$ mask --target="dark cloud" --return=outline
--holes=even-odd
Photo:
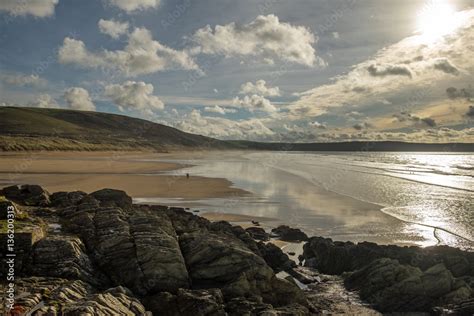
[[[458,75],[460,72],[448,59],[444,58],[438,58],[434,63],[434,68],[448,74]]]
[[[405,65],[401,65],[383,64],[385,65],[371,64],[367,69],[370,75],[376,77],[395,76],[406,76],[411,78],[412,77],[412,73],[409,67]]]
[[[369,122],[364,122],[362,123],[358,123],[352,126],[355,129],[360,131],[361,130],[367,129],[373,127]]]
[[[414,123],[419,124],[425,125],[429,127],[434,127],[437,125],[435,120],[429,117],[422,118],[412,114],[405,111],[392,115],[400,122],[404,122],[409,121]]]
[[[466,114],[466,116],[470,117],[474,117],[474,106],[471,105],[471,107],[470,105]]]
[[[457,88],[453,87],[449,87],[446,91],[446,93],[449,99],[456,99],[460,98],[465,99],[470,99],[472,96],[470,92],[466,89],[465,88],[458,90]]]

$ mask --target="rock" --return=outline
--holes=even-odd
[[[175,232],[171,222],[165,213],[159,213],[145,207],[136,207],[131,214],[119,208],[92,208],[68,213],[68,223],[66,227],[69,231],[79,234],[89,250],[93,259],[112,281],[114,285],[122,285],[132,289],[136,294],[147,295],[162,291],[176,292],[180,288],[185,288],[189,287],[188,275]]]
[[[35,244],[31,253],[29,262],[26,268],[26,273],[33,276],[54,277],[74,280],[75,279],[84,281],[96,286],[103,287],[109,286],[109,280],[95,269],[86,252],[85,246],[79,238],[67,236],[56,236],[52,237],[47,237],[42,239]]]
[[[268,241],[270,240],[270,236],[269,235],[263,228],[257,227],[250,227],[244,230],[248,233],[249,233],[252,238],[258,240],[264,241]]]
[[[7,187],[2,190],[4,196],[8,199],[22,205],[31,206],[50,206],[50,196],[48,192],[41,187],[37,185],[16,185],[14,186]]]
[[[250,250],[245,243],[233,236],[215,232],[206,233],[197,233],[183,234],[180,238],[181,249],[194,287],[207,288],[221,288],[226,299],[241,296],[261,296],[264,302],[278,305],[285,305],[289,302],[305,302],[304,294],[296,286],[286,281],[277,279],[273,271],[262,258]]]
[[[162,292],[151,297],[145,299],[147,308],[156,315],[168,316],[183,315],[206,316],[210,315],[215,316],[223,316],[227,315],[224,309],[225,308],[223,296],[219,289],[193,290],[179,289],[176,295],[174,295],[168,292]]]
[[[280,248],[275,245],[271,243],[267,243],[259,242],[258,247],[261,254],[265,261],[276,273],[282,271],[286,271],[296,267],[296,263],[289,258]]]
[[[239,298],[234,298],[227,302],[226,307],[226,311],[229,316],[238,316],[259,315],[263,312],[273,309],[273,306],[270,304],[263,303],[262,300],[254,297],[250,298],[237,297]]]
[[[458,249],[445,246],[429,247],[425,248],[413,247],[403,247],[391,245],[387,246],[366,242],[355,244],[351,242],[339,242],[320,237],[313,237],[303,246],[303,257],[305,261],[305,265],[319,270],[320,272],[328,274],[340,274],[344,272],[360,269],[369,264],[373,261],[380,258],[389,258],[397,260],[402,264],[407,264],[419,268],[423,271],[439,263],[444,263],[447,269],[456,277],[464,275],[474,275],[474,253],[463,251]]]
[[[16,219],[21,213],[19,209],[13,202],[6,200],[0,200],[0,220],[5,220],[8,218],[8,214],[11,213],[10,217],[14,215]]]
[[[90,194],[92,197],[99,201],[102,207],[119,207],[123,209],[130,209],[132,206],[132,198],[126,194],[126,192],[120,190],[110,189],[103,189],[98,191],[97,191]]]
[[[466,316],[470,316],[474,315],[474,297],[470,299],[466,300],[451,307],[454,314],[455,315]]]
[[[345,285],[350,289],[359,290],[361,298],[372,304],[381,312],[429,312],[436,306],[453,304],[469,298],[472,294],[472,290],[461,280],[456,280],[448,269],[442,264],[438,264],[430,268],[423,272],[418,268],[407,265],[402,265],[396,260],[385,258],[376,260],[364,268],[353,273],[345,279]]]
[[[306,241],[308,240],[308,236],[303,232],[299,229],[292,228],[288,226],[284,225],[283,225],[276,228],[271,230],[273,231],[271,232],[279,236],[281,240],[286,241],[292,242],[295,241]]]
[[[87,197],[87,193],[80,191],[77,191],[73,192],[61,192],[53,193],[51,196],[51,202],[52,206],[57,207],[63,207],[74,206],[78,204],[86,195]]]
[[[112,288],[101,293],[86,283],[78,280],[73,281],[54,278],[33,278],[17,279],[17,286],[23,290],[22,295],[16,299],[16,309],[20,310],[27,314],[31,313],[35,315],[95,315],[99,316],[112,315],[136,316],[141,315],[149,315],[143,305],[135,298],[129,290],[122,287]]]

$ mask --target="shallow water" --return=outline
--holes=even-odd
[[[379,153],[325,153],[303,152],[254,152],[250,153],[212,153],[203,159],[179,161],[196,165],[178,172],[211,177],[223,177],[229,179],[238,187],[252,192],[254,196],[186,202],[199,204],[202,211],[234,213],[275,218],[303,229],[311,235],[319,235],[341,240],[361,241],[366,240],[382,243],[415,244],[423,246],[438,244],[445,244],[466,248],[474,248],[474,155],[465,154]]]

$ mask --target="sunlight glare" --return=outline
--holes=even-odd
[[[429,43],[453,32],[460,25],[460,21],[457,18],[455,9],[447,0],[430,0],[420,11],[417,18],[417,28],[416,33],[419,33],[420,37],[423,42]]]

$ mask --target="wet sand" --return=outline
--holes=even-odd
[[[100,153],[70,152],[64,153],[38,153],[24,154],[10,153],[0,154],[0,187],[23,183],[43,185],[49,192],[82,190],[89,193],[104,188],[110,188],[123,190],[133,197],[140,198],[156,197],[161,198],[201,199],[210,198],[248,195],[249,193],[243,190],[235,188],[229,180],[221,178],[212,178],[191,175],[188,179],[182,169],[189,165],[168,162],[150,161],[157,158],[161,154],[147,153],[114,153],[108,152]]]

